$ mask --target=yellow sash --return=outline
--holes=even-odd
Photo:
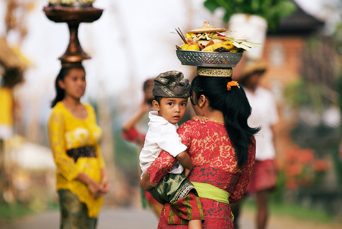
[[[210,199],[228,204],[229,204],[229,192],[226,191],[209,184],[205,183],[194,182],[190,182],[194,185],[199,197],[203,198]]]

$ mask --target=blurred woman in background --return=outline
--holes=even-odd
[[[72,67],[62,67],[55,81],[56,96],[52,103],[52,112],[48,124],[50,143],[55,163],[57,168],[56,173],[57,189],[59,197],[61,216],[61,229],[82,228],[95,229],[97,222],[97,216],[101,208],[103,200],[101,196],[109,191],[109,185],[108,178],[98,142],[101,136],[101,130],[96,121],[96,116],[93,107],[88,104],[84,104],[79,101],[84,94],[86,87],[85,69],[80,65]]]
[[[122,137],[126,140],[134,143],[141,148],[143,147],[145,141],[146,133],[142,133],[136,129],[136,125],[144,116],[147,113],[152,109],[152,102],[154,98],[152,91],[154,83],[153,78],[145,80],[143,87],[144,98],[138,110],[129,121],[124,124],[122,132]],[[150,193],[145,191],[141,195],[143,207],[144,209],[146,200],[150,206],[157,217],[159,218],[162,207],[162,205],[154,199]],[[139,178],[140,176],[140,166],[139,168]],[[140,154],[140,148],[139,151]]]

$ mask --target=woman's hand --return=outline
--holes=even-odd
[[[101,188],[99,184],[94,180],[84,173],[80,173],[76,178],[85,184],[86,184],[94,199],[98,198],[101,194]]]
[[[146,113],[147,112],[149,112],[152,108],[152,106],[146,103],[145,100],[144,100],[141,104],[139,108],[140,115],[142,115]]]
[[[150,111],[152,108],[152,106],[148,105],[144,100],[141,104],[137,113],[125,124],[124,123],[123,130],[124,132],[128,132],[132,127],[136,125],[136,124],[139,120],[145,113]]]
[[[89,183],[87,185],[89,190],[92,194],[94,199],[95,199],[101,196],[102,194],[101,186],[94,180],[92,179],[90,179]]]
[[[101,171],[101,178],[102,176],[101,181],[100,187],[101,191],[101,195],[105,194],[109,191],[110,187],[110,185],[108,177],[106,172],[103,168]]]
[[[208,118],[204,116],[195,116],[191,119],[194,121],[198,121],[202,124],[205,124],[208,120]]]
[[[143,190],[147,191],[151,189],[152,188],[153,188],[152,184],[150,182],[149,175],[145,173],[143,176],[143,177],[140,181],[140,185]]]

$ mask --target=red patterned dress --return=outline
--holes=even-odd
[[[205,125],[195,121],[189,121],[178,127],[178,133],[182,140],[182,143],[188,147],[187,150],[192,160],[194,166],[189,177],[189,181],[211,184],[230,193],[229,202],[232,203],[239,201],[247,186],[252,172],[255,159],[255,140],[253,139],[254,145],[249,145],[249,154],[247,162],[241,168],[237,168],[237,161],[235,151],[229,138],[224,125],[209,120]],[[209,199],[201,198],[201,202],[205,220],[202,225],[203,229],[233,229],[232,213],[229,204],[224,203]],[[161,152],[159,156],[147,170],[147,174],[150,174],[150,182],[154,184],[158,183],[163,176],[170,170],[176,161],[172,156],[165,152]],[[170,214],[170,205],[166,204],[163,209],[159,222],[158,229],[170,228],[175,229],[185,229],[188,225],[167,225],[167,219]]]

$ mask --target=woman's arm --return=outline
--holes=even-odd
[[[177,160],[168,153],[162,150],[158,157],[151,165],[147,170],[142,179],[140,183],[141,187],[146,191],[150,189],[160,182],[160,181],[172,168],[175,164]]]
[[[98,197],[100,188],[99,184],[88,176],[80,171],[75,164],[74,159],[69,157],[66,153],[64,139],[64,132],[65,134],[64,125],[65,125],[64,121],[64,117],[62,113],[53,113],[50,118],[48,125],[50,144],[53,154],[54,159],[58,172],[69,181],[77,179],[81,181],[86,184],[92,194],[94,198]]]
[[[102,195],[107,193],[109,191],[110,187],[109,179],[107,173],[107,172],[104,167],[103,169],[102,167],[101,172],[101,185],[100,183],[101,193]]]
[[[138,111],[128,122],[124,124],[123,129],[124,132],[128,132],[131,128],[135,126],[135,125],[139,120],[142,116],[143,115],[151,109],[151,108],[152,107],[145,103],[145,99],[142,104],[140,106]]]
[[[101,191],[101,195],[105,194],[109,191],[110,187],[109,179],[108,176],[107,172],[105,168],[105,163],[101,152],[101,148],[100,148],[99,144],[96,144],[95,148],[96,152],[96,156],[98,161],[98,165],[100,169],[101,177],[100,187]]]
[[[148,104],[142,103],[139,110],[134,116],[134,117],[129,120],[123,127],[122,134],[122,138],[130,142],[132,142],[136,144],[141,147],[143,147],[146,135],[142,133],[139,132],[135,127],[136,124],[142,116],[142,115],[150,110],[150,106],[146,105]]]
[[[235,203],[239,201],[244,193],[250,180],[254,165],[255,159],[255,139],[253,139],[253,141],[254,145],[250,145],[249,148],[249,154],[248,159],[242,169],[242,173],[238,179],[233,191],[230,193],[229,202],[230,203]]]
[[[65,132],[64,127],[65,123],[64,122],[64,117],[62,113],[52,113],[48,125],[49,136],[50,144],[53,155],[54,160],[59,173],[69,181],[76,179],[79,174],[80,174],[80,170],[76,166],[73,158],[69,157],[66,153],[66,150],[64,140],[64,136]]]
[[[77,179],[87,185],[87,186],[89,190],[92,194],[93,198],[97,198],[102,194],[100,185],[94,180],[89,177],[89,176],[84,173],[80,173],[79,175],[78,173]]]

